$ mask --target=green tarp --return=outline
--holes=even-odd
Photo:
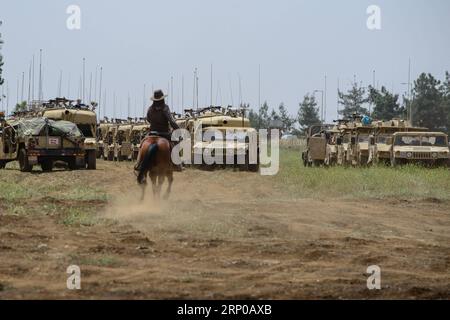
[[[46,125],[49,131],[48,134],[55,136],[62,136],[74,139],[83,137],[82,133],[74,123],[67,121],[62,120],[56,121],[45,118],[23,118],[25,119],[9,120],[8,122],[10,125],[16,127],[18,136],[42,135],[46,135]]]

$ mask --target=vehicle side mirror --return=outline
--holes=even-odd
[[[342,145],[342,138],[340,137],[338,137],[336,141],[336,143],[338,146]]]
[[[373,145],[371,146],[375,145],[375,138],[374,137],[370,137],[370,145]]]
[[[356,139],[357,138],[353,137],[351,139],[351,144],[354,145],[356,144]]]

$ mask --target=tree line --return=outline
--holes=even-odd
[[[402,102],[400,102],[400,95],[389,91],[385,86],[378,88],[371,86],[365,87],[355,81],[347,92],[338,91],[339,108],[338,113],[343,118],[350,118],[352,114],[357,113],[363,115],[368,115],[375,120],[387,121],[395,118],[411,120],[414,126],[425,127],[433,131],[442,131],[450,134],[450,73],[446,71],[444,80],[440,81],[430,74],[423,73],[413,82],[410,95],[402,95]],[[319,108],[317,100],[313,94],[307,93],[299,104],[297,114],[292,117],[287,111],[286,107],[282,102],[277,109],[270,108],[266,101],[257,111],[250,109],[249,118],[252,126],[258,129],[274,127],[274,123],[285,133],[300,135],[304,134],[305,129],[312,125],[320,123]]]

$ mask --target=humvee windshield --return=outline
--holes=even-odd
[[[402,146],[425,146],[446,147],[447,145],[447,138],[444,136],[421,136],[417,135],[419,136],[397,136],[395,140],[395,145]]]
[[[386,144],[387,140],[389,136],[390,135],[379,135],[377,138],[377,143],[384,144]]]
[[[81,132],[83,133],[84,137],[91,138],[93,137],[93,134],[91,129],[91,125],[89,124],[77,124],[78,127]]]
[[[359,135],[358,138],[358,142],[362,143],[369,142],[369,136],[367,135]]]

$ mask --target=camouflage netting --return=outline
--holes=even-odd
[[[10,125],[15,126],[17,125],[17,132],[19,136],[23,136],[38,135],[46,134],[46,127],[48,125],[49,135],[59,136],[63,136],[76,139],[77,138],[82,138],[83,134],[74,123],[67,121],[62,120],[56,121],[45,118],[30,118],[28,119],[20,119],[9,121]]]

